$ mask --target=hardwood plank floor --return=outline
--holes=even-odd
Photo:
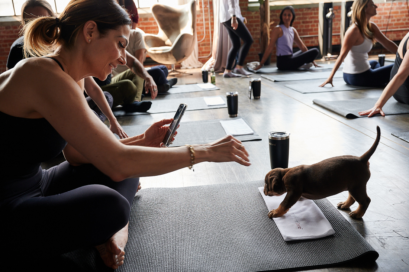
[[[141,178],[142,188],[163,187],[167,188],[206,185],[225,183],[243,183],[256,180],[262,180],[270,168],[267,132],[274,130],[282,130],[290,132],[290,167],[302,164],[311,164],[333,156],[346,155],[361,155],[371,147],[376,136],[376,126],[379,125],[382,131],[381,141],[375,153],[370,160],[372,176],[368,184],[368,195],[373,199],[362,221],[350,219],[347,212],[339,211],[381,255],[374,266],[368,267],[357,264],[351,267],[342,267],[314,270],[310,271],[409,271],[409,205],[406,200],[409,193],[409,144],[391,135],[392,132],[409,130],[409,115],[401,115],[371,118],[361,118],[350,120],[317,106],[312,103],[314,98],[331,100],[370,97],[379,97],[381,91],[373,90],[351,91],[328,93],[302,94],[286,88],[283,83],[274,83],[262,78],[261,100],[248,100],[247,95],[249,78],[236,79],[224,78],[218,74],[216,84],[221,90],[159,96],[156,100],[175,99],[189,97],[198,97],[216,95],[224,95],[228,91],[237,91],[239,95],[239,116],[247,121],[263,139],[263,141],[243,143],[249,152],[252,165],[246,168],[235,163],[203,163],[195,166],[194,172],[186,168],[159,176]],[[218,109],[186,112],[182,121],[195,121],[228,118],[227,109]],[[117,118],[121,125],[131,125],[150,124],[161,119],[173,117],[174,113],[128,116]],[[201,72],[197,68],[192,75],[178,78],[178,84],[201,83]],[[328,198],[333,205],[346,199],[347,191]],[[351,209],[357,208],[356,203]]]

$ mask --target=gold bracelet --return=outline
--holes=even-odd
[[[195,162],[195,153],[194,149],[192,145],[185,145],[189,148],[190,154],[190,161],[191,165],[187,167],[189,167],[189,169],[193,169],[194,172],[193,166]]]

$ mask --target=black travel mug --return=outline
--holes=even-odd
[[[379,63],[381,67],[383,67],[385,62],[385,55],[383,54],[379,54],[378,57],[378,63]]]
[[[253,95],[254,99],[259,99],[261,94],[261,78],[254,78],[253,80],[252,78],[251,84],[253,92]]]
[[[290,133],[285,132],[271,131],[273,132],[269,132],[269,141],[270,161],[271,169],[280,168],[288,168],[289,156],[289,139]]]
[[[202,70],[202,75],[203,83],[208,83],[208,70]]]
[[[238,111],[238,92],[232,93],[234,92],[227,92],[226,95],[228,110],[229,117],[237,117]]]

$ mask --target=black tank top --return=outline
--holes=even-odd
[[[0,201],[20,196],[34,186],[33,182],[40,182],[42,176],[40,164],[57,156],[63,149],[66,145],[66,142],[51,125],[45,118],[33,119],[14,117],[0,111],[0,122],[1,126],[0,137]],[[60,66],[63,69],[60,63],[54,59]],[[30,182],[23,182],[25,180]]]

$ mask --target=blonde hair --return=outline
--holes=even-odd
[[[51,17],[41,17],[27,23],[23,28],[24,36],[24,52],[25,56],[42,56],[53,52],[56,45],[61,44],[67,47],[73,46],[79,33],[83,28],[86,22],[93,21],[97,24],[97,28],[101,35],[105,35],[108,30],[116,29],[120,26],[125,25],[130,25],[131,21],[125,10],[119,6],[115,0],[71,0],[62,13],[57,18]]]
[[[365,10],[369,1],[370,0],[355,0],[352,6],[352,25],[356,24],[362,35],[363,35],[372,41],[372,43],[375,43],[375,40],[373,32],[371,23],[367,18]]]

